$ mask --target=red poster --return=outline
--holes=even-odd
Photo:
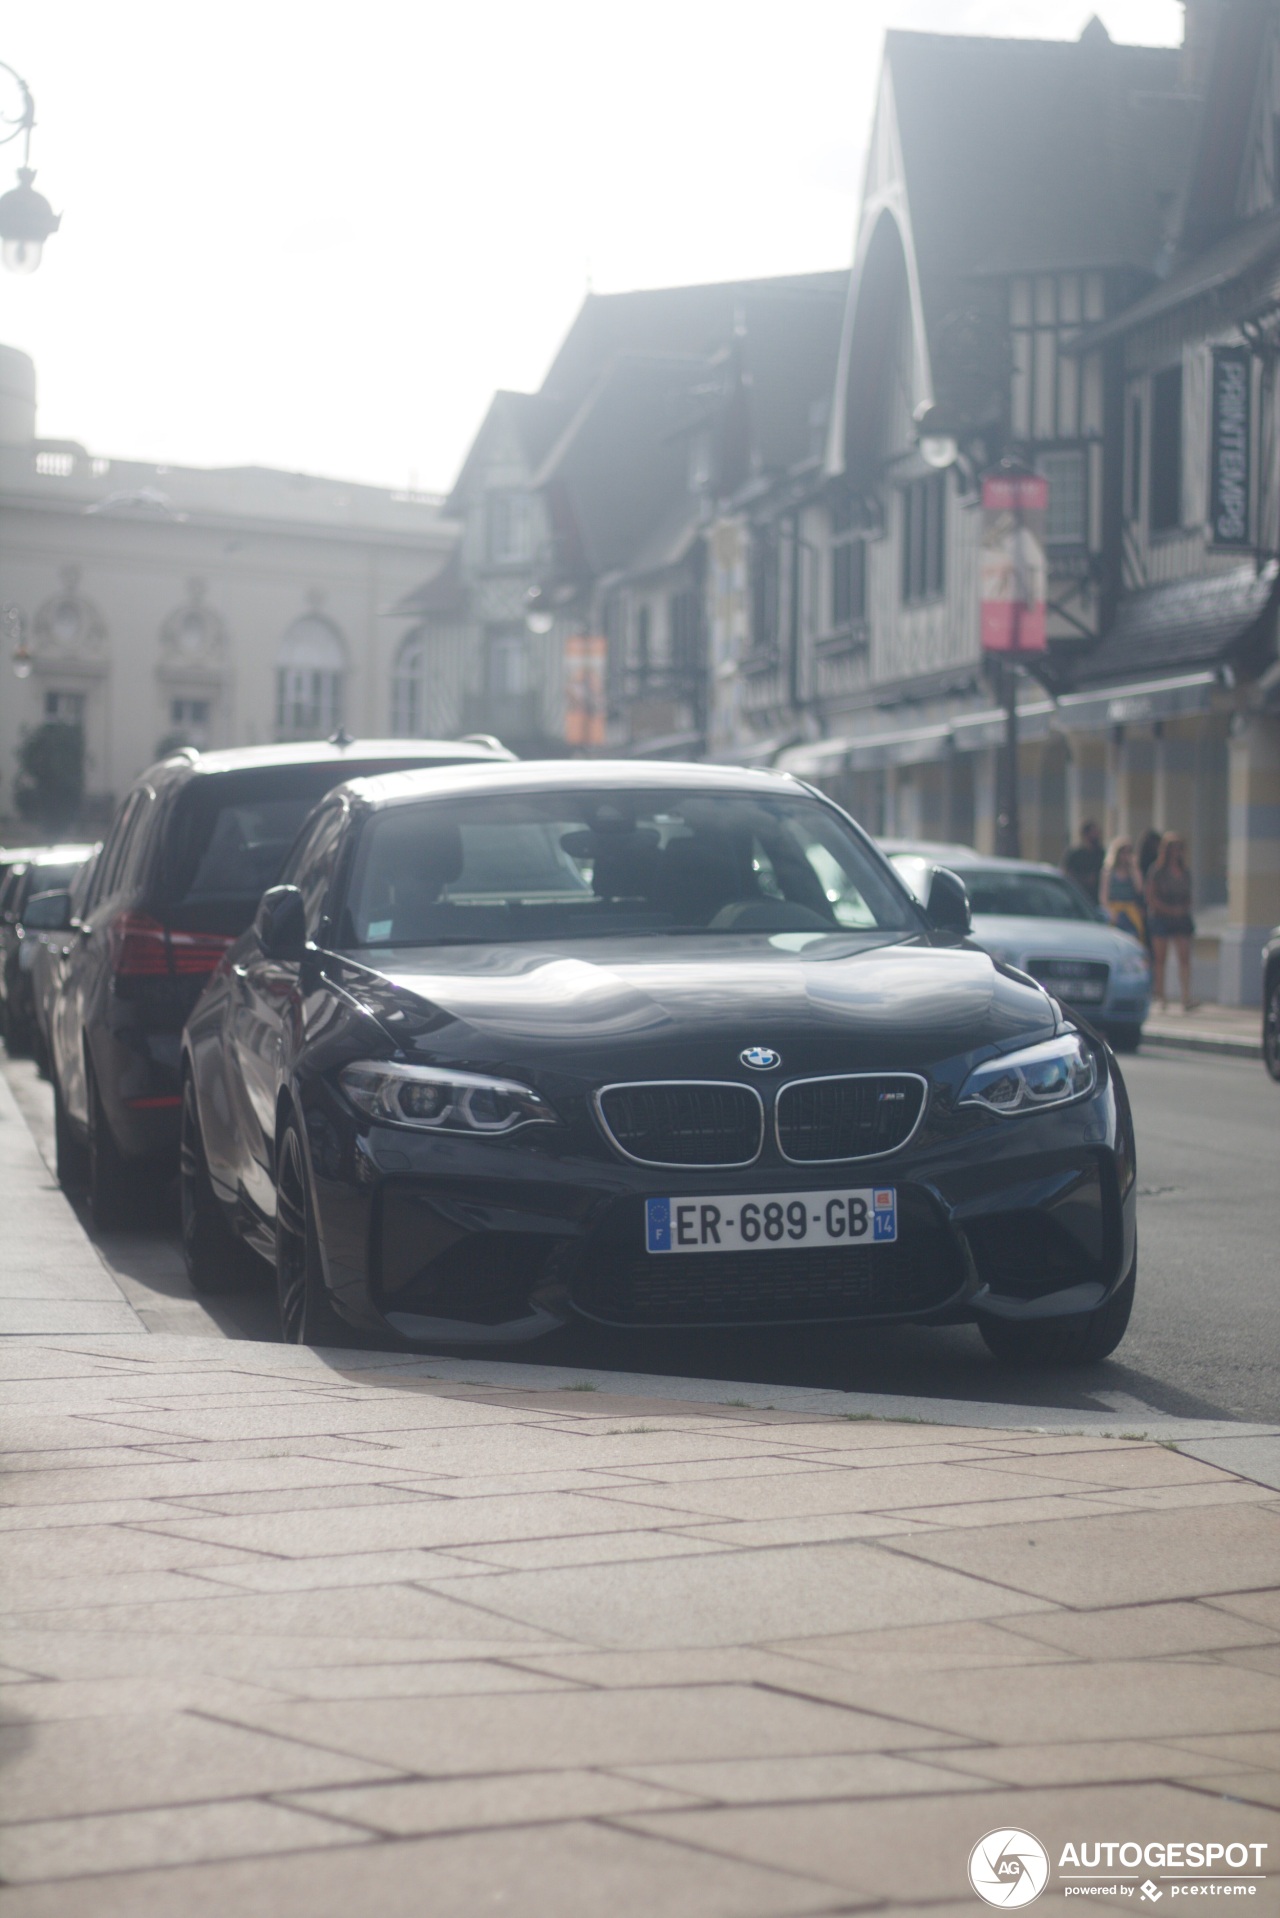
[[[590,635],[568,635],[564,644],[564,670],[565,704],[564,738],[567,745],[582,748],[602,747],[605,743],[607,638]]]
[[[1043,525],[1048,502],[1048,481],[1037,474],[994,474],[984,477],[982,499],[984,514],[981,560],[981,644],[984,651],[1010,654],[1043,653],[1047,646],[1046,623],[1047,572]]]

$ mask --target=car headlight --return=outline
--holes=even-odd
[[[989,1061],[972,1071],[961,1089],[959,1105],[977,1105],[1004,1116],[1018,1115],[1078,1099],[1092,1092],[1098,1080],[1094,1056],[1078,1034],[1068,1033],[1049,1041]]]
[[[337,1076],[345,1094],[359,1110],[380,1122],[439,1131],[488,1135],[505,1134],[527,1124],[557,1123],[555,1112],[536,1092],[518,1083],[445,1069],[394,1063],[358,1062],[344,1067]]]
[[[1135,943],[1132,949],[1122,951],[1115,965],[1115,971],[1120,977],[1147,977],[1150,972],[1150,961],[1145,949]]]

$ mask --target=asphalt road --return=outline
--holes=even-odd
[[[972,1328],[872,1328],[853,1334],[658,1335],[623,1338],[584,1328],[508,1356],[629,1371],[831,1387],[963,1400],[1116,1412],[1120,1430],[1126,1411],[1268,1423],[1280,1419],[1280,1091],[1256,1063],[1207,1055],[1150,1051],[1123,1064],[1134,1106],[1138,1141],[1140,1262],[1137,1301],[1129,1333],[1111,1361],[1051,1374],[998,1366]],[[273,1303],[264,1290],[206,1304],[191,1295],[178,1247],[174,1201],[169,1194],[151,1227],[126,1234],[96,1235],[100,1252],[151,1330],[253,1338],[274,1337]],[[7,1064],[12,1085],[49,1164],[53,1158],[51,1095],[27,1063]]]

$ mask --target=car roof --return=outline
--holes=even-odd
[[[269,768],[338,765],[352,761],[420,759],[426,765],[435,762],[502,764],[512,761],[515,756],[497,742],[486,743],[476,739],[443,740],[374,738],[349,740],[341,744],[331,739],[218,749],[205,752],[184,749],[156,767],[178,771],[187,768],[195,776]]]
[[[805,790],[789,774],[691,762],[574,759],[464,765],[358,777],[342,789],[369,806],[382,807],[431,795],[551,791],[557,788],[734,791],[745,794],[766,791],[793,797]]]
[[[984,870],[1004,870],[1063,876],[1058,868],[1048,863],[983,854],[974,848],[962,845],[891,838],[877,838],[879,849],[886,854],[918,857],[956,868],[980,868]]]

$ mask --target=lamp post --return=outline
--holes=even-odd
[[[16,84],[21,99],[18,115],[0,115],[0,127],[10,129],[0,135],[0,146],[20,137],[23,141],[23,161],[18,170],[18,185],[0,198],[0,252],[5,267],[12,272],[27,274],[34,272],[40,264],[44,243],[60,226],[60,215],[55,215],[49,201],[34,188],[35,172],[29,165],[31,134],[35,124],[34,100],[27,82],[12,68],[0,60],[0,70],[9,75]]]

